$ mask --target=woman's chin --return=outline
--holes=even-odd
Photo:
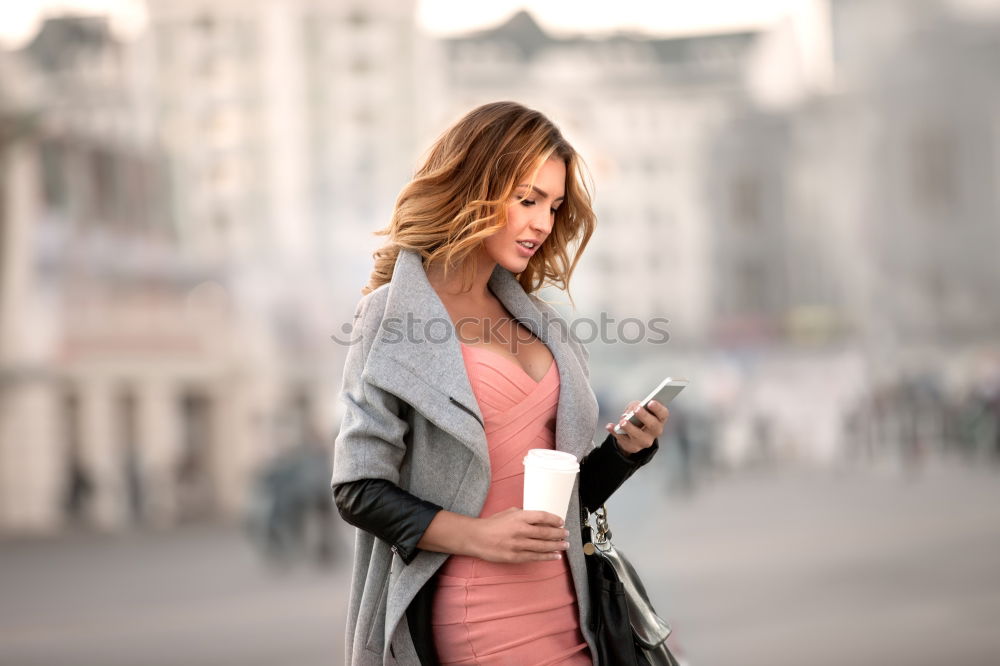
[[[524,257],[516,256],[514,257],[509,257],[499,263],[510,272],[516,274],[523,272],[529,264],[530,258]]]
[[[517,274],[523,272],[527,267],[531,259],[531,256],[525,256],[515,249],[513,252],[486,252],[490,259],[503,267],[512,273]]]

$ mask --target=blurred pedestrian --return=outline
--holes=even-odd
[[[333,505],[329,490],[331,463],[329,451],[314,438],[307,438],[278,455],[260,470],[253,486],[253,495],[246,519],[247,527],[254,542],[258,544],[271,562],[286,564],[299,555],[311,556],[323,565],[334,561]],[[308,531],[310,524],[315,529]]]

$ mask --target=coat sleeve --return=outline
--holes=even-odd
[[[434,517],[443,507],[419,498],[391,482],[381,479],[361,479],[334,485],[334,500],[340,514],[345,521],[370,533],[387,543],[391,544],[391,549],[400,556],[405,564],[409,564],[416,556],[419,550],[417,545]]]
[[[331,485],[366,478],[380,478],[398,484],[400,467],[406,448],[404,437],[408,430],[408,422],[403,416],[404,404],[398,397],[366,381],[363,377],[367,356],[381,323],[381,314],[377,308],[372,308],[372,298],[362,298],[355,314],[355,324],[345,360],[340,398],[343,409],[340,427],[334,443],[333,471]]]
[[[399,487],[399,470],[406,448],[405,439],[409,425],[402,412],[406,407],[398,397],[363,380],[365,362],[382,318],[371,308],[372,298],[364,298],[359,304],[355,314],[354,334],[346,356],[341,393],[344,409],[339,432],[335,440],[331,486],[338,511],[345,521],[372,534],[387,543],[407,564],[415,557],[418,550],[416,546],[433,517],[442,507],[417,497]]]
[[[656,438],[651,446],[634,454],[625,454],[618,446],[613,435],[609,433],[601,445],[592,450],[580,463],[580,502],[591,512],[603,505],[612,494],[640,467],[648,463],[660,447]]]

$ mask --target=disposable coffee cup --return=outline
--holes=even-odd
[[[528,510],[541,510],[560,516],[565,521],[573,486],[579,470],[579,463],[574,455],[564,452],[547,449],[530,449],[523,460],[524,471],[523,509]]]

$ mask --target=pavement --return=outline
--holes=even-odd
[[[831,666],[835,664],[996,666],[1000,659],[1000,470],[931,460],[918,469],[849,466],[821,469],[770,466],[700,475],[692,493],[668,492],[670,458],[662,457],[640,471],[607,503],[615,544],[632,559],[691,666]],[[304,561],[278,570],[265,565],[235,526],[200,524],[160,532],[140,530],[114,536],[74,531],[54,537],[0,541],[0,666],[331,665],[342,664],[350,529],[343,525],[340,562],[329,569]]]

